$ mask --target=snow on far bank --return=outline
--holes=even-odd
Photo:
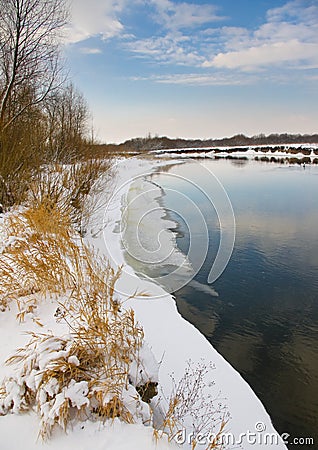
[[[247,149],[262,150],[267,149],[272,150],[279,149],[283,150],[294,149],[315,150],[318,149],[318,144],[308,144],[305,143],[301,144],[284,144],[278,145],[280,144],[264,145],[247,145],[249,146],[243,145],[232,146],[198,147],[187,147],[179,148],[163,149],[151,150],[150,152],[154,154],[159,153],[169,152],[192,151],[235,151],[236,149],[241,150],[249,150]]]
[[[300,160],[307,158],[311,161],[318,159],[318,144],[287,144],[285,145],[270,145],[248,146],[228,146],[220,147],[184,148],[164,149],[152,150],[151,153],[152,154],[159,158],[163,158],[167,156],[177,158],[231,158],[242,158],[249,159],[264,158],[270,160],[272,157],[280,160],[293,160],[291,159]]]

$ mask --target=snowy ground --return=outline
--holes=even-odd
[[[225,432],[233,435],[233,442],[230,448],[255,449],[287,449],[273,428],[270,418],[263,406],[252,390],[242,378],[216,351],[199,331],[181,317],[177,310],[173,297],[165,293],[162,288],[151,282],[137,277],[129,266],[124,271],[117,287],[119,292],[123,292],[122,298],[126,307],[130,306],[135,310],[137,319],[144,329],[146,340],[160,364],[159,378],[163,396],[169,397],[172,388],[171,373],[177,381],[182,377],[190,359],[193,367],[197,364],[212,364],[216,367],[208,371],[204,391],[206,398],[210,395],[227,408],[230,416]],[[8,415],[0,418],[1,450],[22,449],[28,450],[40,448],[56,450],[72,449],[83,450],[94,448],[100,450],[149,449],[153,448],[162,449],[175,448],[176,444],[169,444],[161,439],[157,445],[153,438],[151,428],[140,425],[128,425],[115,421],[113,425],[87,422],[77,425],[66,435],[60,432],[54,433],[51,441],[45,444],[37,440],[38,418],[32,413],[21,415]],[[161,163],[133,158],[119,165],[120,169],[114,177],[115,188],[113,197],[107,207],[106,217],[101,208],[92,220],[92,226],[87,239],[101,254],[109,255],[109,247],[107,243],[111,242],[111,259],[113,264],[125,264],[120,238],[117,227],[132,178],[141,173],[152,170]],[[6,358],[27,341],[26,331],[44,329],[34,322],[34,315],[29,313],[24,324],[18,324],[15,318],[16,312],[13,307],[10,312],[0,313],[0,379],[9,374],[11,369],[3,364]],[[35,315],[40,318],[45,330],[54,329],[65,325],[57,324],[54,317],[56,306],[53,300],[44,299]],[[147,292],[148,297],[137,297],[127,300],[127,295],[137,292]],[[186,440],[191,430],[191,424],[187,423]],[[205,448],[204,441],[196,448]],[[116,196],[116,188],[125,185],[120,190]],[[186,442],[181,448],[191,448]]]

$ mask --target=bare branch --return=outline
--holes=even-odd
[[[66,22],[66,16],[65,0],[0,0],[0,131],[11,124],[31,106],[41,103],[52,89],[59,85],[61,72],[58,42],[60,32]],[[14,108],[14,113],[11,112],[9,106],[19,90],[23,89],[27,86],[32,86],[33,98],[18,108]]]

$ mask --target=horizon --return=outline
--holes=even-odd
[[[107,143],[105,142],[97,142],[96,145],[121,145],[135,140],[142,139],[148,140],[159,139],[168,139],[174,141],[180,140],[191,141],[199,141],[203,142],[208,141],[216,141],[231,140],[240,136],[247,139],[267,139],[275,137],[280,137],[286,135],[292,138],[301,138],[318,136],[318,131],[313,133],[308,134],[294,133],[271,133],[267,134],[261,133],[254,135],[249,136],[242,133],[238,133],[234,135],[229,136],[225,136],[218,138],[213,137],[203,138],[198,137],[190,138],[185,138],[181,136],[175,137],[164,135],[154,135],[149,134],[146,136],[137,136],[129,138],[124,141],[116,143],[112,142]],[[309,144],[311,143],[303,141],[302,144]],[[287,145],[293,145],[290,143],[286,142]],[[302,145],[296,142],[295,145]],[[278,144],[272,144],[275,145],[280,145]],[[263,145],[268,145],[267,143]]]
[[[149,134],[188,139],[218,139],[239,134],[254,136],[260,134],[316,134],[318,119],[318,3],[314,0],[263,0],[252,4],[247,0],[216,0],[211,2],[202,0],[93,0],[88,4],[83,0],[72,3],[71,18],[64,51],[71,77],[88,102],[93,117],[92,126],[98,139],[106,143],[118,143]]]

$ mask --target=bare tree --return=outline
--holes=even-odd
[[[71,82],[68,85],[48,95],[44,102],[44,108],[43,110],[47,117],[47,122],[48,132],[47,141],[49,153],[49,157],[54,161],[59,161],[70,162],[81,155],[83,148],[87,146],[87,135],[88,129],[89,111],[87,103],[82,94],[76,89]]]
[[[31,107],[42,102],[51,91],[55,88],[59,81],[61,71],[59,61],[59,37],[61,29],[65,25],[67,16],[65,4],[65,0],[0,0],[0,132],[6,128]],[[24,95],[25,91],[29,95]]]

